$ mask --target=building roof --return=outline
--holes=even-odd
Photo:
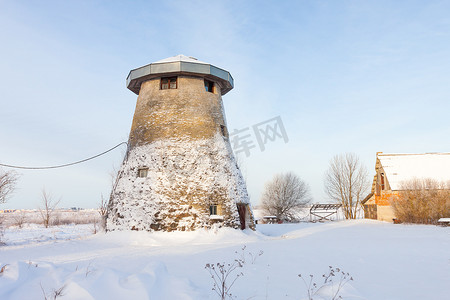
[[[197,75],[216,82],[221,86],[221,94],[224,95],[234,87],[234,82],[233,78],[229,72],[214,66],[208,63],[197,60],[196,58],[183,55],[177,55],[175,56],[160,60],[155,62],[130,71],[126,81],[127,87],[136,94],[139,94],[141,84],[145,81],[155,78],[165,76],[190,75]]]
[[[363,205],[369,200],[370,200],[370,198],[375,194],[372,192],[364,198],[361,202],[362,206]]]
[[[188,62],[200,64],[208,64],[208,63],[200,61],[198,59],[180,54],[181,55],[178,55],[167,58],[155,62],[152,64],[164,63],[177,62],[179,61]]]
[[[414,179],[430,178],[441,182],[442,181],[446,182],[450,181],[450,153],[435,153],[413,154],[389,154],[379,153],[377,156],[383,168],[388,181],[392,190],[400,190],[402,182]]]

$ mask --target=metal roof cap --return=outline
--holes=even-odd
[[[234,82],[233,78],[229,72],[204,62],[199,61],[195,58],[182,55],[176,55],[178,56],[171,57],[131,70],[128,75],[126,81],[127,88],[134,92],[135,94],[139,94],[140,88],[142,83],[148,80],[159,77],[183,75],[197,75],[216,82],[220,85],[222,95],[224,95],[234,87]]]

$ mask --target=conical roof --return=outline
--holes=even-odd
[[[204,64],[208,64],[208,63],[200,61],[196,58],[190,56],[182,55],[184,54],[180,54],[175,56],[174,56],[157,61],[152,64],[156,64],[161,63],[180,62],[178,61],[193,63]]]

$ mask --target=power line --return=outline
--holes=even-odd
[[[37,167],[32,167],[18,166],[0,163],[0,166],[11,168],[22,169],[38,170],[47,169],[51,169],[60,168],[82,163],[96,158],[105,154],[115,149],[123,144],[129,144],[126,142],[122,142],[117,145],[101,153],[91,157],[78,161],[66,164],[53,166]]]

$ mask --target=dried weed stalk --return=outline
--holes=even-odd
[[[320,285],[314,281],[314,276],[309,274],[309,280],[300,274],[298,275],[302,280],[306,288],[307,288],[308,300],[313,300],[316,295],[327,287],[331,289],[331,300],[342,299],[342,298],[339,294],[341,290],[349,281],[354,281],[350,274],[343,271],[339,268],[334,268],[330,265],[328,273],[321,275],[324,280]]]

